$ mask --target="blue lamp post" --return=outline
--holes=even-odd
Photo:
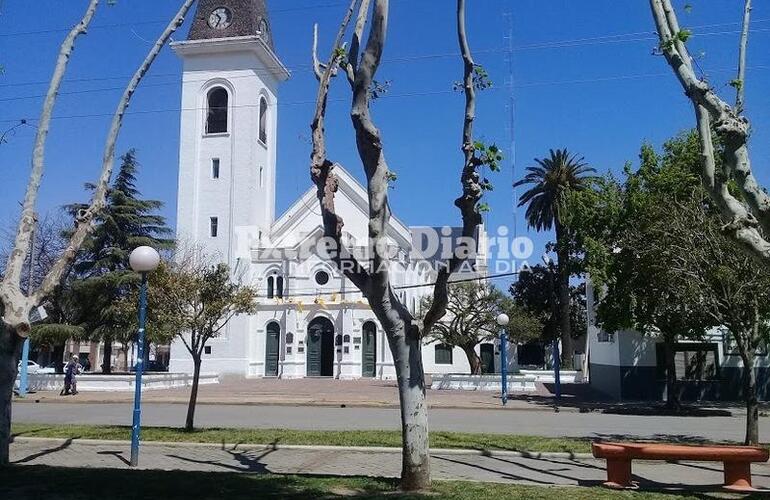
[[[559,342],[558,338],[553,340],[552,348],[553,364],[554,373],[555,391],[555,396],[557,403],[560,399],[561,394],[560,375],[560,359]]]
[[[137,352],[135,371],[135,392],[132,431],[130,466],[138,466],[139,444],[141,421],[141,400],[142,378],[144,367],[144,354],[147,299],[147,279],[148,273],[156,269],[160,261],[160,257],[157,251],[151,247],[144,246],[136,248],[130,255],[129,262],[132,269],[141,274],[140,302],[139,306],[138,319]]]
[[[508,395],[507,381],[508,383],[508,372],[507,349],[507,335],[505,329],[509,322],[509,316],[503,313],[497,316],[496,321],[501,328],[500,339],[500,353],[501,375],[501,397],[504,407],[507,403]]]

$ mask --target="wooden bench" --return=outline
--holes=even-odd
[[[613,488],[625,488],[631,486],[631,460],[694,461],[724,462],[724,487],[731,490],[745,491],[752,490],[750,466],[752,462],[767,462],[770,454],[766,448],[743,446],[698,446],[644,443],[592,443],[593,457],[607,460],[607,481],[604,485]]]

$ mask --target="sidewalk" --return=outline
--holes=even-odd
[[[359,449],[319,447],[247,447],[230,445],[164,444],[145,443],[141,446],[140,469],[318,475],[396,477],[400,474],[400,450],[379,448],[363,451]],[[594,486],[606,479],[604,461],[588,458],[567,458],[556,455],[529,458],[510,453],[495,453],[489,456],[469,451],[437,451],[432,454],[432,474],[435,479],[446,479],[540,485],[571,485]],[[83,442],[67,440],[42,440],[21,438],[11,445],[11,461],[20,465],[45,465],[59,467],[109,468],[126,469],[129,455],[129,442]],[[670,463],[634,461],[634,474],[642,486],[650,488],[680,488],[686,486],[720,486],[722,481],[722,465],[710,463]],[[770,464],[753,465],[755,488],[770,489]]]

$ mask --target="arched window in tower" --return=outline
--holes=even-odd
[[[274,298],[274,278],[271,276],[267,278],[267,298],[270,299]]]
[[[280,300],[284,298],[284,279],[282,276],[278,276],[276,280],[277,296]]]
[[[262,144],[267,145],[267,130],[268,108],[268,104],[266,99],[264,96],[260,98],[259,115],[259,139]]]
[[[221,87],[217,87],[209,91],[207,98],[207,109],[206,134],[226,133],[228,128],[228,103],[229,97],[227,91]]]

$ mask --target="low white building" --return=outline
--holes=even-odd
[[[301,378],[306,376],[395,378],[390,351],[383,331],[360,292],[318,253],[318,243],[323,234],[316,191],[313,186],[280,217],[275,216],[277,160],[278,87],[290,75],[274,52],[264,0],[201,0],[187,41],[171,44],[184,63],[183,78],[177,230],[179,240],[198,243],[230,265],[234,277],[260,289],[259,312],[232,319],[221,337],[211,341],[204,352],[203,371],[259,377]],[[410,228],[394,217],[388,228],[395,287],[404,304],[417,314],[421,297],[433,290],[429,285],[435,277],[435,254],[425,258],[413,250],[430,228]],[[335,169],[340,181],[335,207],[345,221],[343,242],[356,252],[364,252],[368,244],[368,202],[365,188],[344,169]],[[431,345],[422,350],[426,373],[467,373],[470,369],[462,350]],[[191,358],[184,346],[176,342],[171,349],[170,371],[192,372]],[[486,236],[482,228],[471,273],[486,273]],[[494,347],[487,345],[479,349],[488,359]],[[440,234],[451,238],[451,229]]]
[[[597,325],[595,310],[595,291],[589,278],[587,284],[587,320],[589,381],[592,388],[609,398],[620,401],[657,401],[666,399],[666,346],[660,336],[629,330],[614,332],[606,332]],[[681,341],[673,344],[674,358],[678,394],[681,401],[737,401],[743,399],[743,364],[729,333],[725,328],[716,328],[707,333],[702,341]],[[756,351],[755,366],[758,396],[763,401],[770,399],[770,359],[766,346]]]

